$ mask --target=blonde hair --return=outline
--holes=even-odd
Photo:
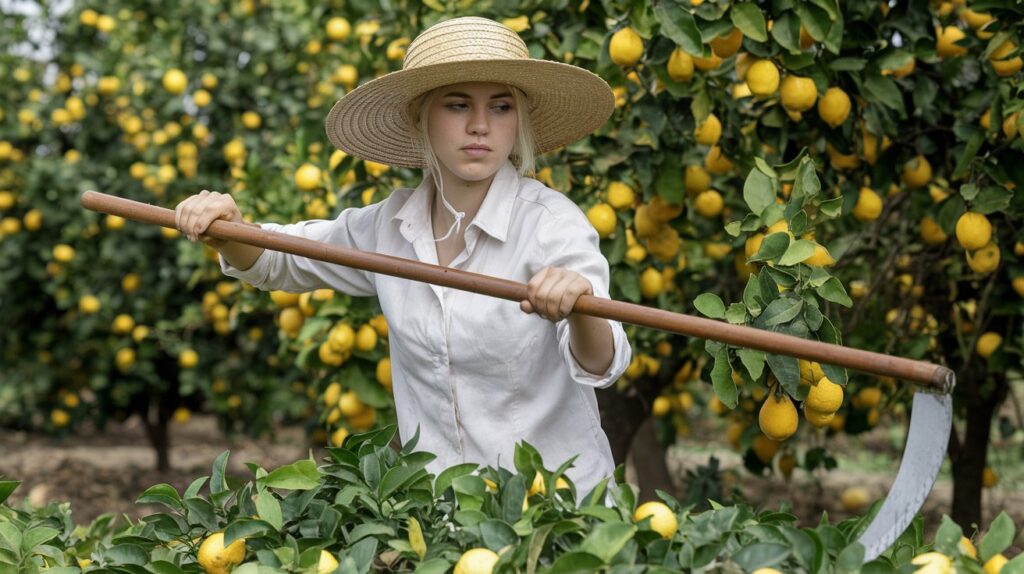
[[[525,93],[516,86],[506,85],[513,97],[517,118],[517,135],[509,157],[521,177],[534,174],[536,163],[536,141],[529,114],[529,103]],[[423,154],[425,177],[429,173],[434,179],[435,184],[441,186],[440,167],[437,158],[429,139],[428,122],[428,110],[445,86],[441,86],[421,95],[410,104],[410,115],[412,119],[413,137],[419,140]]]

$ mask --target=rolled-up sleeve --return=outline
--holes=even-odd
[[[542,251],[544,266],[565,268],[577,272],[590,281],[595,297],[609,298],[609,281],[610,273],[608,261],[600,251],[598,235],[581,210],[570,201],[568,206],[556,213],[548,224],[541,226],[537,244]],[[599,376],[591,373],[581,366],[570,350],[570,323],[566,318],[556,324],[559,349],[575,382],[595,388],[605,388],[613,384],[625,372],[632,358],[632,350],[621,322],[608,320],[612,333],[614,350],[612,362],[607,371]]]
[[[277,290],[300,293],[320,288],[330,288],[352,296],[376,296],[375,274],[358,269],[282,252],[265,249],[252,266],[245,270],[240,270],[228,263],[223,256],[219,257],[221,271],[226,275],[237,278],[265,291]],[[262,229],[305,238],[333,245],[368,251],[376,251],[376,215],[380,203],[365,207],[344,209],[334,220],[309,220],[291,224],[259,223]]]

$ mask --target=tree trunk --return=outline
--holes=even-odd
[[[666,457],[666,451],[657,440],[654,428],[654,416],[648,416],[635,433],[630,451],[632,462],[636,471],[639,490],[638,503],[661,500],[657,495],[656,490],[661,490],[679,499],[669,472]]]
[[[1005,400],[1008,390],[1008,382],[1005,375],[992,375],[991,379],[997,383],[987,394],[975,393],[966,408],[966,425],[963,441],[955,447],[955,455],[952,459],[953,491],[951,518],[968,532],[975,527],[981,529],[983,525],[981,498],[983,473],[986,465],[991,436],[991,429],[996,409]],[[976,390],[985,381],[983,372],[979,380],[972,385]]]
[[[159,407],[154,406],[149,413],[140,413],[140,416],[143,420],[145,429],[151,445],[155,449],[157,460],[155,469],[161,472],[168,472],[171,468],[169,457],[169,451],[170,445],[168,428],[169,426],[169,417],[164,416]]]

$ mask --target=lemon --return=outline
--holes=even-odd
[[[853,210],[853,214],[856,219],[866,222],[875,220],[881,215],[883,204],[881,197],[871,189],[866,187],[862,187],[856,203]]]
[[[115,355],[115,364],[121,372],[126,372],[134,365],[136,356],[135,355],[135,351],[131,348],[120,348]]]
[[[824,267],[833,265],[836,261],[834,259],[825,247],[816,243],[815,245],[813,254],[808,259],[804,260],[804,263],[814,266],[819,266]]]
[[[997,74],[1002,77],[1012,76],[1018,72],[1024,65],[1024,61],[1019,54],[1012,58],[1006,57],[1018,47],[1011,40],[1007,40],[1000,45],[990,56],[990,63]]]
[[[697,194],[706,190],[710,187],[711,179],[710,175],[707,170],[699,166],[693,165],[687,165],[684,172],[685,189],[687,193],[692,195]]]
[[[659,223],[652,218],[650,208],[647,204],[642,204],[635,210],[634,219],[634,223],[637,238],[646,238],[652,236],[658,231]]]
[[[609,54],[613,62],[621,66],[631,66],[637,63],[640,59],[643,53],[644,47],[642,38],[630,27],[624,27],[612,35],[609,45]]]
[[[695,201],[695,207],[699,214],[707,218],[714,218],[721,214],[724,206],[724,201],[720,193],[715,190],[707,190],[699,194]]]
[[[514,31],[518,33],[529,29],[530,25],[529,17],[526,15],[522,15],[514,18],[506,18],[501,21],[504,25],[510,28]]]
[[[678,522],[675,513],[666,505],[662,502],[656,501],[651,501],[642,504],[636,508],[633,514],[633,518],[634,522],[639,522],[650,516],[650,528],[666,539],[671,539],[676,533],[678,526]]]
[[[340,427],[330,434],[330,441],[331,445],[337,447],[341,447],[344,441],[350,434],[348,430],[344,427]]]
[[[780,76],[779,71],[775,63],[770,60],[764,59],[754,62],[748,69],[746,75],[746,82],[752,94],[757,97],[767,97],[772,95],[778,90],[780,83]]]
[[[871,496],[866,488],[858,486],[853,486],[845,489],[841,495],[840,500],[842,507],[849,512],[858,512],[867,506],[871,501]]]
[[[975,272],[981,274],[987,274],[993,272],[999,266],[1001,255],[998,245],[994,242],[989,242],[988,244],[973,252],[969,251],[965,253],[968,266]]]
[[[967,48],[956,43],[966,37],[964,32],[955,26],[947,26],[941,29],[936,29],[937,38],[936,41],[936,52],[939,57],[954,57],[963,55],[967,52]]]
[[[329,342],[325,341],[318,346],[318,358],[326,365],[335,366],[339,366],[343,364],[345,360],[345,355],[333,349]]]
[[[54,426],[58,427],[62,427],[67,426],[70,421],[70,416],[65,410],[58,408],[52,410],[50,416],[51,422]]]
[[[193,94],[193,100],[197,107],[201,107],[200,108],[208,106],[211,102],[212,98],[211,94],[207,91],[203,89],[198,89]]]
[[[360,351],[364,352],[368,352],[372,350],[376,347],[378,340],[378,335],[375,329],[370,324],[362,324],[358,330],[355,337],[355,348]]]
[[[239,163],[245,158],[246,150],[244,143],[239,139],[235,138],[226,143],[223,149],[223,156],[228,163],[234,164]]]
[[[752,572],[752,574],[783,574],[780,571],[773,568],[760,568]],[[781,460],[780,463],[781,465]]]
[[[974,31],[982,28],[994,19],[990,13],[977,12],[966,7],[961,13],[961,17]]]
[[[828,425],[833,419],[836,413],[832,412],[821,412],[805,407],[804,411],[804,415],[807,422],[816,428],[822,428]]]
[[[356,334],[354,329],[348,323],[339,323],[331,329],[329,336],[329,342],[334,349],[339,352],[343,352],[351,350],[355,344]]]
[[[606,203],[599,203],[587,210],[587,218],[602,238],[610,236],[614,231],[616,226],[617,220],[613,206]]]
[[[1002,338],[1000,334],[993,332],[987,332],[981,335],[980,335],[976,343],[975,350],[979,356],[987,359],[1002,343]]]
[[[683,208],[682,204],[669,203],[660,196],[656,196],[648,203],[648,213],[651,219],[656,223],[665,223],[679,216],[682,212]]]
[[[179,354],[178,359],[179,366],[186,369],[195,367],[198,362],[198,356],[197,352],[191,349],[185,349]]]
[[[922,187],[930,182],[932,175],[932,168],[926,157],[919,154],[914,158],[906,162],[903,167],[902,176],[903,181],[909,188],[914,189]]]
[[[607,202],[614,210],[621,210],[632,206],[635,199],[635,193],[632,188],[623,182],[613,181],[608,184],[607,193]],[[592,225],[595,222],[591,220]]]
[[[841,88],[835,87],[830,87],[818,102],[817,108],[819,115],[830,127],[835,128],[842,124],[847,118],[850,113],[852,105],[849,96]]]
[[[735,54],[742,45],[743,37],[742,31],[738,28],[734,27],[728,34],[714,38],[709,43],[715,55],[721,58],[728,58]]]
[[[787,394],[777,395],[773,392],[763,403],[758,416],[758,420],[761,431],[770,439],[776,441],[784,441],[796,432],[798,425],[798,417],[795,407]]]
[[[1017,135],[1018,131],[1017,125],[1018,113],[1016,112],[1004,118],[1002,125],[1002,130],[1007,139],[1011,139]]]
[[[725,156],[717,145],[713,145],[709,150],[705,158],[704,165],[708,172],[712,174],[723,174],[729,172],[734,168],[734,164]]]
[[[643,262],[647,255],[647,251],[642,245],[632,245],[634,246],[628,247],[624,255],[626,259],[635,263]]]
[[[817,99],[817,92],[814,82],[809,78],[800,77],[795,75],[788,75],[782,80],[780,88],[780,101],[783,107],[788,110],[798,112],[802,112],[811,109],[814,105]]]
[[[291,337],[297,336],[305,321],[305,317],[298,307],[288,307],[281,310],[278,316],[279,328],[287,335]]]
[[[375,375],[378,382],[383,386],[390,389],[392,385],[392,375],[391,362],[390,358],[385,357],[378,361],[375,371]]]
[[[341,394],[342,389],[340,384],[336,382],[332,382],[326,388],[323,395],[323,399],[325,406],[332,407],[336,405]]]
[[[57,244],[52,251],[53,257],[56,261],[64,263],[74,260],[75,252],[74,248],[69,245],[63,244]]]
[[[254,130],[259,128],[261,124],[261,117],[257,112],[249,110],[243,113],[241,119],[244,127],[251,130]]]
[[[173,420],[177,423],[182,424],[186,423],[190,420],[191,416],[191,411],[186,407],[182,406],[175,409],[172,416]]]
[[[1013,288],[1019,296],[1024,297],[1024,276],[1013,278],[1011,283]]]
[[[667,66],[667,72],[672,80],[678,82],[689,82],[692,78],[694,74],[694,60],[689,54],[677,46],[670,56]]]
[[[82,11],[79,17],[80,23],[86,26],[94,26],[98,23],[99,14],[95,11],[91,9],[87,9]]]
[[[494,566],[499,559],[499,555],[487,548],[474,548],[465,552],[459,559],[454,567],[453,574],[491,574]]]
[[[804,403],[805,409],[810,409],[819,413],[833,413],[841,407],[843,399],[843,387],[831,381],[826,377],[822,377],[816,384],[812,386]]]
[[[388,337],[388,325],[385,316],[382,314],[378,314],[369,320],[368,322],[375,330],[380,337]]]
[[[958,543],[958,547],[962,553],[973,558],[977,559],[977,551],[970,539],[965,536],[962,536],[960,542]]]
[[[753,441],[752,448],[757,458],[766,464],[770,463],[781,446],[781,443],[773,440],[763,434],[758,434]]]
[[[79,311],[85,314],[94,314],[98,312],[101,306],[100,300],[96,297],[92,295],[86,295],[80,298],[78,308],[79,306]]]
[[[112,331],[117,334],[128,334],[135,328],[135,320],[129,314],[119,314],[114,320],[112,327]]]
[[[166,71],[162,79],[162,84],[165,90],[174,95],[178,95],[184,92],[187,86],[188,81],[187,77],[183,71],[177,68],[173,68]]]
[[[956,236],[959,243],[964,249],[972,250],[982,248],[990,242],[992,235],[992,225],[984,214],[968,211],[961,215],[956,224],[955,231]]]
[[[299,303],[300,294],[283,291],[270,291],[270,299],[280,308],[295,306]]]
[[[953,566],[950,558],[939,552],[927,552],[914,557],[911,563],[919,567],[913,571],[917,574],[954,574],[956,571]]]
[[[640,288],[642,296],[647,299],[655,299],[664,289],[664,282],[662,274],[658,270],[653,267],[648,267],[642,273],[640,279]]]
[[[720,121],[715,114],[710,113],[701,124],[697,126],[694,133],[696,141],[700,144],[712,146],[716,144],[721,136],[722,126]]]
[[[694,66],[701,71],[709,71],[717,68],[722,64],[722,59],[713,53],[710,57],[706,58],[702,57],[693,57]]]
[[[922,238],[926,243],[934,245],[944,243],[948,238],[947,234],[941,228],[934,219],[929,216],[924,216],[920,223],[920,233]]]
[[[983,488],[991,488],[997,485],[999,480],[998,474],[990,466],[986,466],[983,470],[982,483]]]
[[[346,417],[355,417],[364,413],[368,406],[360,400],[357,394],[353,391],[346,391],[339,396],[338,403],[338,407],[342,415]]]
[[[385,173],[389,170],[389,166],[385,164],[368,160],[364,160],[364,166],[368,174],[374,177],[379,177]]]
[[[339,564],[338,560],[329,552],[326,550],[321,550],[321,552],[317,568],[317,574],[332,574],[337,568]]]
[[[331,17],[326,24],[326,33],[328,38],[333,41],[342,41],[348,38],[351,33],[351,26],[347,19],[340,17]]]
[[[245,557],[246,549],[244,538],[236,540],[225,549],[223,532],[215,532],[206,538],[200,546],[197,557],[199,563],[208,574],[226,574],[234,566],[241,563]]]
[[[656,417],[662,417],[668,414],[671,410],[671,400],[665,396],[659,396],[654,401],[652,407],[652,415]]]
[[[296,170],[294,177],[294,182],[299,189],[305,191],[311,191],[316,189],[320,186],[321,178],[321,172],[319,168],[309,163],[305,163]]]
[[[1001,553],[993,556],[987,561],[985,563],[983,567],[985,574],[999,574],[1002,570],[1009,560]]]

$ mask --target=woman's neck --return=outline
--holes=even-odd
[[[460,211],[465,213],[460,232],[464,231],[468,223],[472,221],[483,202],[496,174],[484,180],[473,182],[453,182],[454,177],[443,179],[443,186],[444,197],[456,212]],[[455,221],[455,217],[445,206],[439,191],[434,184],[432,200],[432,217],[434,222],[440,223],[445,230]]]

